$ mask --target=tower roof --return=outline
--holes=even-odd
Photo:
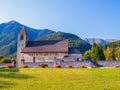
[[[21,35],[26,34],[27,36],[27,32],[25,26],[23,26],[19,33],[19,35]]]

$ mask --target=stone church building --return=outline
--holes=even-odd
[[[82,54],[76,49],[74,48],[68,48],[68,40],[53,40],[37,41],[28,41],[28,35],[26,30],[24,26],[19,33],[18,36],[17,54],[17,67],[21,67],[25,62],[32,63],[47,62],[51,62],[60,61],[64,62],[77,61],[81,61]]]

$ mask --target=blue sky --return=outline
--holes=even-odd
[[[94,38],[113,39],[120,39],[120,0],[0,0],[0,23],[7,22],[12,21],[10,20],[15,20],[25,25],[32,27],[32,28],[41,29],[47,28],[56,31],[61,31],[66,32],[73,33],[84,39],[85,38]]]

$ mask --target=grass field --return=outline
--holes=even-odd
[[[0,69],[0,89],[3,90],[120,90],[120,68],[106,68],[102,69],[98,68],[90,69],[70,68],[35,68],[31,68],[11,69],[3,68],[5,69]]]

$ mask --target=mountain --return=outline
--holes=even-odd
[[[19,23],[20,22],[17,22],[13,20],[12,21],[5,23],[0,24],[0,54],[1,54],[6,57],[16,56],[14,55],[16,55],[17,48],[17,44],[18,34],[23,26],[26,28],[29,38],[27,39],[31,41],[34,40],[41,40],[46,39],[53,40],[58,39],[56,40],[65,39],[69,39],[70,43],[69,44],[70,47],[74,47],[78,48],[81,52],[83,52],[91,48],[91,45],[90,44],[85,42],[85,41],[81,39],[77,36],[73,34],[68,33],[58,32],[57,33],[54,31],[47,29],[34,29]]]
[[[107,42],[110,43],[115,42],[120,40],[117,39],[106,39]]]
[[[120,48],[120,40],[117,41],[108,43],[108,44],[104,46],[105,48],[108,47],[114,49],[112,48]],[[120,55],[120,50],[119,52],[119,57]],[[118,49],[116,49],[116,50],[117,50]]]
[[[68,39],[69,41],[69,47],[71,48],[72,47],[76,48],[82,52],[82,53],[85,52],[85,51],[90,49],[91,47],[91,45],[83,40],[77,36],[73,34],[61,32],[55,32],[57,33],[49,34],[46,36],[40,39],[43,40],[59,40]]]
[[[9,23],[4,23],[0,24],[0,54],[5,55],[3,56],[7,56],[14,55],[17,49],[17,42],[18,34],[23,26],[25,26],[26,29],[28,33],[29,37],[28,39],[31,40],[38,40],[38,39],[43,37],[49,34],[54,33],[55,33],[54,31],[47,29],[34,29],[21,24],[13,20],[14,21],[7,22]]]
[[[119,41],[115,39],[106,39],[106,40],[98,38],[86,38],[85,41],[91,44],[95,43],[99,45],[105,45],[112,42]]]
[[[95,43],[100,45],[104,45],[108,43],[105,41],[105,40],[97,38],[86,38],[85,41],[91,44]]]

